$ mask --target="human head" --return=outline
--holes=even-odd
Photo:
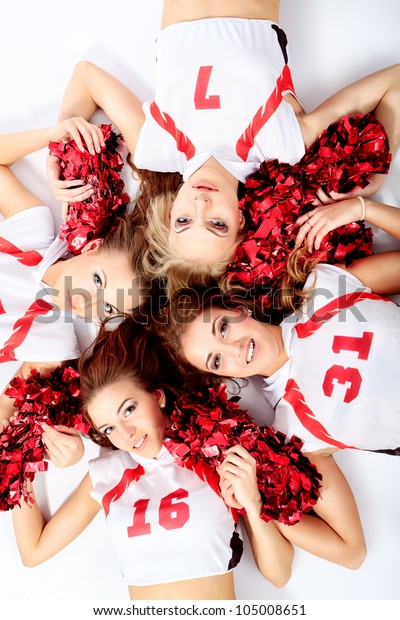
[[[174,298],[169,307],[167,325],[164,336],[174,358],[179,362],[182,372],[189,373],[194,377],[197,371],[199,378],[203,376],[203,382],[215,383],[216,379],[223,380],[230,378],[245,378],[257,375],[270,375],[286,361],[286,354],[281,335],[281,328],[264,323],[253,318],[251,304],[242,299],[224,296],[216,292],[188,291]]]
[[[104,319],[110,316],[135,309],[142,303],[146,284],[142,275],[141,260],[145,245],[145,236],[143,228],[137,218],[128,216],[119,218],[117,225],[102,239],[93,239],[86,244],[81,254],[55,264],[57,272],[52,284],[56,292],[53,296],[54,301],[62,310],[71,310],[89,320]]]
[[[229,236],[218,237],[209,230],[214,228],[210,221],[225,221],[223,214],[217,218],[208,217],[208,206],[204,210],[200,204],[205,205],[201,190],[190,187],[190,178],[179,191],[157,196],[151,200],[147,215],[147,229],[146,234],[149,245],[144,257],[144,266],[147,274],[164,279],[167,296],[171,298],[174,292],[182,288],[197,286],[206,287],[219,280],[225,273],[229,262],[233,259],[237,247],[243,237],[242,229],[244,221],[238,207],[237,194],[228,209],[233,210],[234,201],[234,216],[229,218]],[[198,213],[201,230],[200,235],[197,228],[191,228],[191,223],[184,233],[170,232],[173,225],[173,218],[180,204],[184,204],[183,199],[186,193],[193,193],[192,200],[192,209]],[[189,249],[189,254],[179,248],[179,239],[186,239],[185,243]],[[192,234],[192,230],[196,230],[196,241],[188,241]],[[211,240],[204,243],[203,236]],[[200,199],[195,200],[198,194]]]
[[[122,402],[128,397],[127,405],[132,406],[132,400],[137,403],[137,416],[140,416],[140,429],[144,429],[147,424],[156,427],[156,433],[161,442],[166,420],[166,415],[171,411],[174,395],[179,385],[179,377],[164,346],[163,341],[138,322],[134,317],[126,316],[116,328],[110,330],[110,322],[105,323],[101,328],[90,355],[83,355],[79,362],[82,410],[92,428],[90,435],[94,441],[104,446],[112,446],[127,449],[126,443],[121,444],[121,438],[125,443],[128,437],[119,433],[109,434],[100,431],[96,428],[105,424],[110,425],[119,418],[115,414]],[[135,425],[135,413],[126,417],[131,425]],[[124,410],[119,414],[124,415]]]
[[[217,168],[209,166],[208,162],[190,176],[190,177],[180,188],[172,205],[169,221],[169,242],[174,253],[189,261],[212,263],[228,252],[233,256],[235,248],[244,224],[244,218],[238,204],[238,181],[218,164]]]

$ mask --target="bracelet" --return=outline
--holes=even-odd
[[[366,209],[366,204],[364,199],[362,196],[358,195],[357,197],[361,203],[362,207],[362,211],[360,220],[358,221],[362,221],[365,219]]]

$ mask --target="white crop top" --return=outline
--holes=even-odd
[[[211,488],[194,473],[177,465],[167,449],[163,447],[156,459],[150,459],[122,451],[113,450],[89,462],[89,469],[93,485],[92,497],[101,504],[105,512],[106,526],[114,544],[125,583],[137,586],[158,584],[222,574],[232,569],[240,561],[243,545],[238,527],[224,502]]]
[[[294,92],[286,52],[286,37],[278,25],[268,20],[253,20],[234,18],[215,18],[171,24],[160,32],[157,39],[156,91],[154,101],[144,102],[145,122],[140,133],[134,157],[137,167],[164,172],[181,172],[185,181],[212,156],[242,182],[266,160],[275,158],[293,165],[301,158],[305,149],[300,127],[292,106],[282,98],[285,93]]]

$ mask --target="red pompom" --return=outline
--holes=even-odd
[[[218,389],[210,388],[206,396],[202,393],[183,396],[177,400],[171,417],[172,425],[166,432],[165,444],[179,465],[196,472],[202,479],[206,479],[217,493],[219,492],[217,475],[215,471],[224,460],[223,451],[236,444],[240,444],[257,460],[257,482],[262,498],[263,505],[261,517],[266,521],[273,519],[290,525],[299,521],[303,513],[311,510],[318,500],[321,476],[301,451],[302,443],[299,439],[294,437],[287,443],[285,435],[268,426],[260,427],[253,421],[247,412],[241,409],[233,399],[228,400],[228,393],[225,385],[221,385]],[[211,478],[210,471],[214,474]]]
[[[123,192],[124,184],[119,174],[123,166],[123,161],[117,150],[118,142],[121,137],[113,132],[110,125],[100,125],[104,138],[105,144],[99,153],[90,154],[85,144],[83,152],[79,149],[74,141],[66,142],[49,142],[50,154],[59,158],[64,180],[81,180],[92,185],[94,192],[91,197],[81,202],[69,204],[66,222],[61,225],[60,238],[67,241],[69,251],[74,254],[79,254],[87,243],[93,239],[102,238],[107,232],[115,227],[117,216],[123,214],[129,201],[129,195]]]
[[[42,441],[42,422],[52,425],[60,424],[75,428],[78,432],[87,433],[89,428],[84,422],[78,410],[79,386],[79,375],[73,367],[59,367],[52,372],[50,377],[43,377],[34,369],[26,380],[19,377],[12,379],[9,386],[4,393],[14,400],[14,405],[18,410],[9,423],[0,433],[0,511],[6,511],[21,503],[22,499],[29,504],[31,500],[27,487],[27,480],[33,480],[36,472],[47,470],[45,447]]]
[[[253,296],[260,301],[265,309],[273,306],[273,297],[286,270],[287,257],[294,247],[298,228],[294,225],[298,217],[313,208],[312,204],[320,187],[327,193],[333,191],[345,194],[357,187],[363,188],[367,185],[371,174],[388,172],[391,158],[387,136],[381,123],[371,115],[357,115],[351,118],[345,117],[332,124],[308,150],[300,161],[293,166],[274,160],[264,162],[258,171],[248,178],[240,205],[247,222],[247,231],[245,239],[238,247],[234,261],[227,267],[230,281],[253,289]],[[312,255],[323,262],[348,264],[358,258],[372,254],[372,230],[362,222],[353,222],[329,233],[323,240],[319,251],[314,251]]]

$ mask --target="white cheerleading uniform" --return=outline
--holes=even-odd
[[[286,318],[282,324],[284,345],[290,359],[275,373],[265,380],[264,395],[275,410],[274,427],[289,436],[296,435],[304,441],[303,451],[312,452],[329,446],[339,448],[351,447],[368,450],[396,451],[400,446],[400,307],[393,302],[375,295],[356,278],[338,267],[327,265],[318,265],[308,278],[305,289],[311,287],[316,276],[315,289],[300,311]]]
[[[0,223],[0,393],[4,390],[24,362],[48,362],[69,360],[79,357],[79,350],[72,317],[63,313],[51,303],[47,285],[42,282],[43,275],[49,266],[65,254],[66,244],[58,238],[54,240],[54,222],[50,209],[44,205],[22,211]]]
[[[178,465],[164,446],[155,460],[135,454],[113,450],[89,462],[89,469],[93,487],[91,496],[102,505],[106,519],[106,526],[115,546],[124,581],[128,585],[140,586],[159,584],[223,574],[234,568],[240,559],[243,545],[239,530],[235,524],[232,515],[219,496],[193,472]]]
[[[275,158],[294,165],[305,152],[301,131],[292,106],[283,99],[283,95],[294,91],[286,54],[286,37],[278,25],[268,20],[253,20],[234,18],[212,18],[190,22],[177,23],[164,28],[157,37],[156,89],[154,101],[144,102],[145,121],[138,140],[134,160],[137,167],[163,172],[181,172],[185,181],[212,156],[242,182],[266,160]]]

